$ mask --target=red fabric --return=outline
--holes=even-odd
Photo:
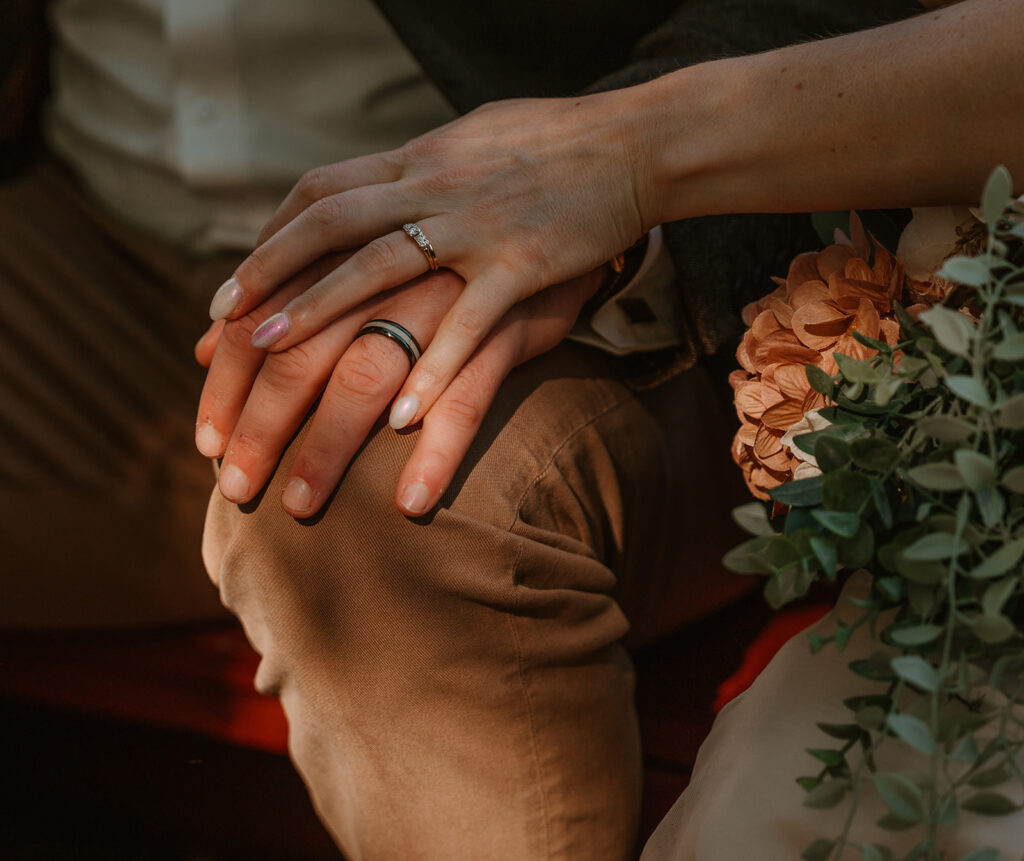
[[[0,640],[0,693],[14,698],[195,732],[233,744],[281,754],[287,751],[287,724],[277,700],[258,694],[251,685],[259,660],[237,626],[227,625],[173,632],[62,636],[7,636]]]
[[[730,701],[748,688],[786,642],[822,618],[832,607],[827,604],[816,604],[803,607],[791,608],[776,614],[744,652],[740,667],[728,678],[720,684],[714,703],[714,712],[718,712]]]

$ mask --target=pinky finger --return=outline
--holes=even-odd
[[[510,338],[490,338],[462,369],[436,401],[423,421],[423,427],[415,448],[400,477],[396,493],[396,504],[404,514],[414,517],[424,514],[437,504],[469,449],[505,377],[516,362],[516,347]]]

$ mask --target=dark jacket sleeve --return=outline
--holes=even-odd
[[[39,0],[1,0],[0,5],[0,179],[15,173],[37,150],[39,142],[39,114],[47,86],[47,42],[44,18],[44,4]]]
[[[773,288],[768,276],[783,275],[791,257],[818,244],[807,215],[723,215],[695,218],[664,225],[664,236],[678,272],[680,291],[689,325],[689,341],[676,363],[684,368],[702,356],[721,352],[727,365],[741,329],[740,308]],[[637,84],[701,61],[747,55],[801,42],[843,34],[909,17],[922,8],[909,0],[858,0],[854,4],[829,0],[687,0],[666,21],[639,41],[627,65],[593,85],[590,90],[612,89]],[[679,129],[680,134],[697,133],[701,130]]]

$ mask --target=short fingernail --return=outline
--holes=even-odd
[[[298,477],[293,477],[288,483],[282,495],[282,504],[289,511],[297,513],[305,513],[310,509],[312,502],[312,491],[310,485],[304,480]]]
[[[200,453],[209,458],[219,457],[224,453],[225,439],[213,426],[210,422],[204,422],[196,426],[195,443]]]
[[[265,349],[288,333],[290,326],[290,321],[286,312],[281,312],[270,317],[254,331],[251,341],[251,345],[256,348]]]
[[[426,485],[420,482],[415,482],[407,486],[400,499],[402,507],[408,512],[412,514],[417,515],[424,513],[428,508],[430,497],[430,492]]]
[[[414,416],[419,406],[418,398],[414,395],[406,395],[396,400],[392,407],[389,417],[389,424],[394,429],[401,429],[407,426]]]
[[[238,467],[232,464],[221,469],[219,479],[219,485],[221,492],[228,500],[236,502],[243,501],[248,498],[250,483],[248,476]]]
[[[242,294],[241,288],[236,278],[232,276],[220,286],[214,295],[209,308],[209,314],[212,320],[216,321],[226,316],[233,311],[240,301]]]

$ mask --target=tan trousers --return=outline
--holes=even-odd
[[[727,455],[729,433],[720,407],[702,371],[690,371],[647,393],[633,392],[599,353],[569,344],[515,371],[505,385],[452,488],[430,517],[407,520],[392,506],[393,487],[417,436],[380,427],[369,437],[322,516],[299,523],[281,511],[279,477],[253,505],[233,506],[213,492],[202,551],[210,573],[263,658],[256,684],[281,697],[290,722],[290,750],[328,827],[349,859],[620,859],[634,852],[640,781],[639,743],[632,703],[632,669],[622,642],[642,643],[729,600],[748,584],[723,574],[717,560],[733,540],[727,509],[742,491]],[[210,467],[191,452],[194,402],[201,377],[191,364],[191,343],[204,327],[204,307],[226,261],[197,264],[135,234],[91,208],[51,166],[0,190],[0,226],[11,239],[0,253],[0,278],[15,337],[3,341],[5,402],[3,530],[13,568],[3,584],[17,600],[2,602],[7,624],[153,623],[216,613],[197,568],[198,511],[210,494]]]
[[[0,184],[0,303],[4,321],[0,344],[0,625],[7,629],[154,625],[225,616],[203,570],[199,549],[204,510],[210,484],[210,466],[194,449],[192,428],[202,371],[191,358],[192,344],[205,328],[205,305],[220,273],[233,267],[229,260],[194,261],[130,230],[90,203],[58,165],[48,161],[21,178]]]

